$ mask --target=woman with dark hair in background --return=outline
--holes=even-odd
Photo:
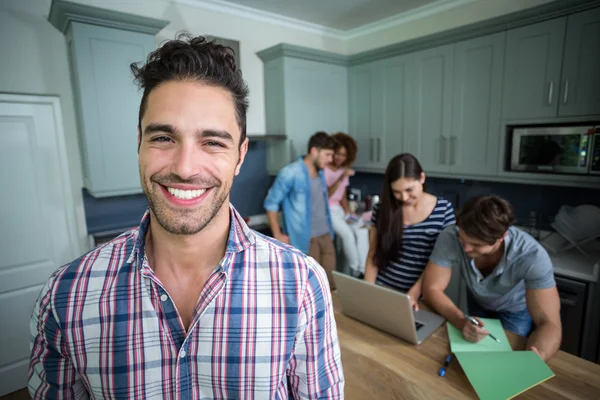
[[[370,244],[364,280],[409,293],[414,309],[418,309],[417,302],[421,295],[422,273],[428,261],[439,233],[446,227],[455,223],[454,211],[450,202],[425,192],[425,175],[419,162],[412,154],[405,153],[396,156],[389,162],[385,174],[383,192],[380,203],[373,209],[372,221],[373,225],[370,230],[369,237]]]
[[[351,167],[356,158],[357,148],[356,141],[350,136],[341,132],[332,135],[336,143],[333,160],[324,170],[326,183],[328,187],[329,203],[333,228],[336,234],[341,239],[345,258],[348,266],[354,274],[358,276],[364,272],[366,259],[369,247],[368,230],[362,227],[361,223],[352,218],[353,214],[349,207],[347,199],[347,188],[349,184],[349,177],[353,176],[354,172]]]

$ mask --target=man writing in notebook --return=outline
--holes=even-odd
[[[462,206],[457,216],[457,225],[447,227],[439,236],[424,273],[423,292],[425,301],[461,331],[466,340],[478,342],[489,334],[480,318],[499,318],[505,330],[528,338],[527,349],[536,352],[544,361],[553,356],[560,346],[561,338],[560,302],[554,279],[552,263],[545,249],[529,235],[512,226],[515,220],[512,207],[506,200],[496,196],[483,196],[470,199]],[[444,293],[452,274],[460,272],[467,286],[468,312],[481,326],[472,323],[465,315]]]

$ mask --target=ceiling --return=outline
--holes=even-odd
[[[223,5],[230,4],[274,14],[339,31],[344,32],[355,30],[382,20],[425,11],[433,11],[437,8],[449,9],[453,6],[464,4],[465,0],[217,0]]]

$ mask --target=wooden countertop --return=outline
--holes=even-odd
[[[445,377],[438,377],[438,371],[449,351],[449,343],[445,324],[420,345],[412,345],[397,338],[345,316],[341,312],[339,303],[334,295],[334,308],[340,343],[345,379],[345,400],[430,399],[478,399],[476,394],[456,359],[452,360]],[[560,351],[547,363],[556,376],[522,394],[517,399],[566,399],[600,399],[600,366],[564,352]],[[506,332],[513,349],[523,349],[525,345],[525,338]]]

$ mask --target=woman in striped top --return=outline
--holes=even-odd
[[[374,207],[372,218],[373,225],[369,231],[370,245],[365,271],[364,280],[407,292],[410,296],[413,307],[417,310],[417,301],[421,295],[422,273],[428,261],[439,233],[446,227],[455,223],[454,211],[450,202],[425,192],[425,175],[419,162],[413,155],[405,153],[395,156],[389,163],[385,173],[383,193],[380,203]]]

